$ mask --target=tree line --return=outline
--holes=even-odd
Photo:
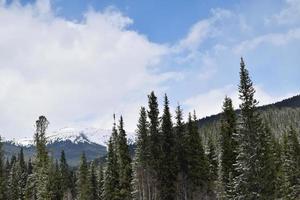
[[[60,160],[53,160],[46,147],[47,141],[45,134],[49,123],[45,116],[40,116],[36,123],[36,130],[34,138],[37,151],[34,159],[25,160],[22,148],[17,156],[13,156],[5,161],[2,145],[0,147],[0,199],[7,200],[101,200],[179,200],[222,199],[250,200],[259,199],[263,200],[284,199],[300,199],[300,148],[298,127],[290,127],[288,131],[277,136],[273,133],[269,123],[257,111],[258,102],[255,97],[255,88],[242,58],[240,68],[240,81],[238,89],[241,102],[239,106],[240,114],[236,114],[232,101],[228,96],[224,99],[221,123],[217,139],[211,136],[204,140],[204,134],[198,126],[196,112],[188,113],[187,121],[183,121],[184,117],[182,108],[178,105],[175,112],[174,121],[171,114],[168,97],[164,96],[163,111],[160,113],[157,97],[153,91],[148,96],[148,107],[141,107],[136,133],[137,134],[135,156],[130,156],[122,115],[116,124],[115,115],[112,131],[107,148],[106,163],[99,164],[93,161],[88,162],[83,151],[80,164],[77,169],[69,167],[66,156],[62,150]]]

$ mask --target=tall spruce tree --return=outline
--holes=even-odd
[[[162,116],[161,121],[161,151],[162,149],[161,155],[161,159],[159,165],[158,174],[160,185],[159,184],[160,189],[159,198],[162,199],[166,199],[170,200],[175,199],[176,195],[176,190],[175,183],[177,179],[177,164],[175,148],[175,138],[173,130],[173,124],[171,119],[171,115],[169,107],[169,103],[167,95],[165,95],[164,100],[164,107]]]
[[[175,118],[176,120],[175,129],[174,127],[175,135],[175,150],[177,157],[177,184],[176,189],[177,187],[177,199],[181,200],[182,199],[187,199],[187,150],[188,148],[186,139],[185,128],[183,120],[183,113],[181,108],[180,105],[178,105],[175,112],[176,114]]]
[[[124,200],[128,200],[132,199],[131,195],[132,193],[132,189],[131,185],[132,179],[132,175],[131,158],[129,152],[129,147],[127,143],[126,133],[124,129],[124,125],[123,118],[121,115],[118,128],[119,132],[118,137],[118,147],[117,145],[118,151],[118,157],[119,169],[120,189],[120,198]]]
[[[18,158],[17,176],[18,178],[18,193],[19,191],[18,197],[20,200],[24,200],[25,198],[25,191],[26,183],[28,175],[27,173],[27,169],[24,157],[23,148],[21,148],[20,151]]]
[[[118,164],[116,152],[114,148],[113,141],[112,137],[111,137],[108,144],[108,149],[106,167],[104,180],[103,195],[103,199],[106,200],[121,200],[120,198],[119,189],[120,185],[119,180],[119,173],[118,168],[115,167],[118,165]]]
[[[48,178],[49,170],[49,159],[47,150],[46,145],[47,141],[46,140],[46,130],[48,127],[49,123],[46,117],[44,116],[40,116],[36,123],[35,143],[36,145],[36,156],[35,165],[34,176],[36,184],[35,186],[36,188],[36,192],[37,200],[43,200],[49,198],[49,193],[47,189],[49,185],[49,176]]]
[[[141,107],[140,112],[140,116],[138,121],[136,133],[137,133],[136,149],[135,153],[134,168],[134,178],[133,182],[134,186],[134,190],[133,194],[135,199],[142,200],[147,199],[148,195],[148,185],[149,179],[148,175],[149,169],[148,170],[149,153],[149,149],[148,128],[149,124],[147,120],[147,113],[145,107]]]
[[[187,148],[188,169],[187,173],[188,173],[189,186],[188,199],[194,200],[199,199],[206,198],[208,184],[209,178],[208,176],[209,172],[209,164],[206,156],[204,150],[202,140],[198,132],[197,121],[196,115],[194,112],[193,120],[190,112],[189,115],[187,125],[187,142],[188,150]]]
[[[271,167],[274,163],[272,163],[271,154],[269,146],[270,137],[264,128],[264,125],[260,116],[257,110],[258,101],[254,98],[255,90],[252,82],[249,76],[249,73],[245,66],[243,59],[241,59],[240,69],[240,73],[239,96],[242,103],[240,105],[241,113],[239,119],[239,127],[238,134],[235,136],[238,143],[238,152],[236,166],[236,170],[238,174],[235,178],[235,199],[264,199],[269,192],[268,181],[272,182],[274,180],[264,180],[265,182],[261,183],[261,177],[272,178],[272,175],[266,175],[272,170]],[[265,163],[267,159],[270,163]]]
[[[221,130],[220,143],[221,153],[220,157],[221,171],[221,180],[225,192],[225,196],[230,199],[231,198],[233,194],[232,193],[233,190],[232,185],[232,181],[233,179],[236,175],[234,164],[236,162],[237,150],[237,144],[235,140],[234,139],[234,134],[236,134],[236,115],[232,104],[232,100],[228,97],[225,97],[225,99],[223,105],[223,111],[221,121]]]
[[[149,160],[149,186],[150,186],[148,190],[149,199],[158,199],[158,195],[159,191],[158,185],[160,184],[159,181],[157,172],[160,170],[161,154],[162,156],[161,147],[162,149],[161,142],[161,136],[159,130],[159,112],[157,98],[154,93],[155,92],[151,92],[148,96],[148,105],[149,109],[147,113],[148,113],[149,123],[149,144],[150,150],[149,148],[150,153]]]

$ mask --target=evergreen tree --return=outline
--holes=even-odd
[[[185,128],[183,120],[183,113],[181,107],[178,105],[176,109],[176,113],[175,120],[176,118],[175,133],[175,150],[177,157],[177,176],[178,174],[177,181],[177,199],[187,199],[187,160],[186,155],[187,157],[187,151],[186,151],[188,148],[186,139],[187,139],[185,132]]]
[[[66,158],[66,156],[64,150],[61,151],[60,162],[60,174],[61,188],[62,194],[64,198],[67,198],[71,196],[71,187],[72,183],[71,176],[68,164]]]
[[[148,165],[149,159],[149,147],[148,128],[149,124],[147,120],[147,113],[145,108],[141,106],[140,112],[140,116],[138,121],[137,130],[136,129],[137,136],[136,147],[134,165],[134,178],[133,182],[134,188],[134,195],[135,199],[143,200],[147,198],[148,196],[148,187],[149,179],[148,175],[149,169]]]
[[[176,190],[175,183],[177,179],[176,157],[175,150],[175,138],[173,130],[173,126],[170,113],[169,106],[169,102],[166,94],[165,96],[164,103],[164,107],[161,124],[161,149],[162,149],[158,172],[159,181],[160,185],[159,184],[160,189],[159,198],[162,199],[166,199],[170,200],[175,199],[176,195]]]
[[[292,127],[291,129],[284,138],[284,146],[283,161],[284,183],[283,187],[284,189],[284,199],[292,200],[293,199],[299,199],[300,197],[300,167],[299,163],[300,151],[300,145],[295,131]]]
[[[56,160],[55,164],[52,160],[52,162],[50,162],[49,173],[49,182],[47,190],[48,192],[48,199],[54,200],[58,200],[62,199],[63,195],[62,194],[61,186],[60,171],[58,161]]]
[[[117,163],[117,155],[116,155],[113,143],[112,137],[111,137],[108,144],[107,163],[104,180],[103,199],[106,200],[121,200],[119,196],[120,196],[119,191],[120,184],[119,183],[119,174],[117,168],[116,169]]]
[[[104,181],[104,179],[103,168],[101,164],[99,166],[97,179],[98,181],[97,180],[98,184],[98,191],[97,189],[98,195],[98,200],[102,200],[103,198]]]
[[[216,148],[214,143],[211,137],[209,137],[208,143],[208,147],[207,156],[209,163],[209,190],[212,195],[215,195],[216,187],[216,182],[218,178],[218,157],[216,152]]]
[[[95,165],[94,162],[91,162],[90,167],[89,175],[90,189],[91,195],[91,199],[96,200],[98,199],[98,189],[97,184],[98,186],[96,173],[95,169]]]
[[[271,176],[267,175],[269,172],[271,163],[266,164],[264,159],[268,159],[268,163],[272,160],[270,155],[269,142],[270,138],[267,136],[268,134],[264,128],[261,117],[257,111],[257,101],[254,97],[255,91],[253,84],[249,76],[249,73],[244,64],[243,59],[241,59],[240,70],[240,83],[239,87],[240,99],[242,102],[240,105],[241,112],[239,122],[239,130],[236,139],[238,143],[238,153],[237,157],[236,168],[238,175],[235,179],[235,199],[257,199],[264,198],[269,192],[266,183],[261,183],[261,177],[266,177],[270,178]]]
[[[89,173],[89,169],[86,158],[84,151],[81,156],[81,160],[79,169],[78,174],[77,190],[78,194],[77,196],[78,200],[92,200],[91,185],[90,186]]]
[[[159,192],[158,185],[160,184],[158,179],[158,175],[157,173],[159,170],[162,152],[161,151],[161,137],[159,131],[159,112],[157,98],[154,93],[155,92],[151,92],[148,96],[148,103],[149,109],[147,113],[148,113],[149,123],[149,144],[150,150],[149,148],[150,153],[149,160],[149,186],[150,186],[148,190],[149,199],[157,199],[158,197],[158,190]]]
[[[221,122],[221,135],[220,140],[221,154],[220,158],[221,170],[221,179],[225,193],[225,197],[226,195],[229,200],[232,195],[233,188],[231,187],[233,183],[231,182],[236,175],[236,173],[234,168],[234,164],[236,161],[237,142],[234,139],[234,134],[236,134],[236,115],[232,104],[232,100],[228,97],[225,97],[225,99],[223,105],[223,110]]]
[[[27,169],[24,157],[23,148],[21,148],[20,151],[18,158],[17,176],[18,178],[18,192],[19,192],[18,196],[20,200],[24,200],[25,198],[25,191],[26,183],[28,175],[27,173]]]
[[[43,200],[49,198],[49,191],[48,193],[47,189],[49,186],[49,179],[48,175],[49,171],[49,160],[48,153],[46,147],[46,142],[47,144],[45,133],[46,135],[46,130],[49,124],[48,119],[44,116],[40,116],[36,123],[35,143],[36,145],[36,155],[34,175],[35,179],[36,185],[35,184],[36,190],[37,200]]]
[[[189,112],[189,114],[187,125],[187,144],[188,148],[187,150],[188,168],[187,172],[189,182],[189,186],[188,199],[198,199],[205,198],[207,191],[208,182],[209,178],[208,176],[209,172],[209,164],[203,148],[202,140],[198,132],[196,114],[193,118]]]
[[[132,199],[131,195],[132,191],[131,185],[132,179],[132,175],[131,158],[129,152],[129,147],[127,143],[126,133],[124,129],[124,124],[122,116],[120,118],[119,125],[118,130],[119,128],[118,143],[118,157],[119,169],[120,189],[120,198],[124,200],[128,200]]]

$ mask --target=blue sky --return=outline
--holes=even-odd
[[[238,107],[237,88],[240,57],[243,56],[251,74],[257,90],[257,99],[264,105],[299,93],[300,79],[300,68],[298,58],[300,50],[300,0],[257,0],[249,1],[193,0],[189,1],[99,0],[69,0],[7,1],[3,0],[0,9],[0,78],[1,82],[0,93],[0,131],[6,138],[18,138],[32,135],[34,120],[41,114],[47,115],[51,123],[50,132],[66,126],[111,128],[112,113],[123,114],[129,131],[134,131],[139,107],[147,104],[146,96],[151,90],[155,90],[161,102],[164,92],[169,95],[172,109],[180,102],[186,113],[195,109],[200,117],[218,113],[221,109],[222,102],[225,95],[231,96]]]

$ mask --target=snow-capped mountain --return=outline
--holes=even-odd
[[[98,129],[94,128],[69,128],[63,128],[49,134],[47,134],[47,140],[48,142],[47,147],[49,152],[53,155],[54,159],[59,159],[61,151],[64,150],[68,160],[69,164],[73,166],[78,166],[82,152],[85,152],[87,160],[93,160],[102,157],[106,155],[106,147],[109,139],[111,135],[111,130]],[[13,155],[17,155],[21,147],[23,147],[25,157],[30,158],[35,156],[35,148],[33,138],[24,138],[19,140],[7,141],[4,144],[5,156],[10,157]],[[134,137],[135,137],[133,133],[127,133],[128,143],[133,145],[134,141]]]
[[[66,127],[58,130],[47,135],[48,144],[52,144],[58,142],[69,141],[75,144],[82,143],[93,143],[98,144],[103,146],[107,146],[108,141],[111,135],[111,130],[100,129],[94,128],[85,128],[81,129],[77,128]],[[34,142],[32,138],[24,138],[22,139],[11,141],[17,145],[27,147],[32,146]],[[127,132],[127,137],[129,145],[130,144],[134,143],[135,139],[135,134],[130,132]]]

